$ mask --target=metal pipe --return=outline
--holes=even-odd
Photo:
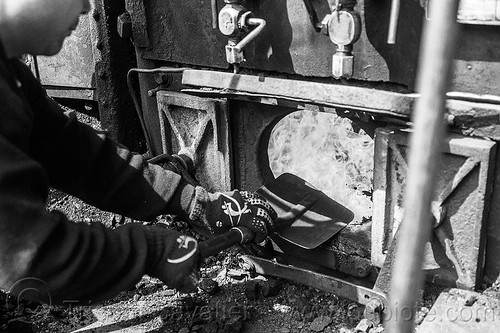
[[[458,34],[458,27],[456,20],[459,0],[430,1],[431,11],[433,15],[432,20],[425,22],[417,82],[417,90],[421,95],[416,104],[414,126],[410,147],[409,165],[405,195],[405,214],[400,227],[389,295],[390,315],[386,327],[389,333],[400,333],[413,332],[416,305],[420,289],[423,285],[423,260],[425,245],[429,238],[432,226],[431,201],[433,197],[437,166],[444,135],[444,121],[446,94],[450,81],[452,62]]]
[[[392,0],[390,16],[388,35],[387,42],[389,44],[395,44],[396,38],[398,21],[399,17],[400,7],[400,0]]]
[[[240,64],[236,63],[234,63],[233,66],[233,74],[239,74],[240,70]]]
[[[254,29],[243,38],[235,47],[239,53],[239,51],[240,51],[249,43],[260,34],[265,27],[267,22],[263,19],[259,18],[248,18],[246,22],[247,25],[252,26],[256,26],[256,28]]]
[[[212,25],[213,29],[218,29],[218,11],[217,0],[211,0],[212,21]]]
[[[481,95],[471,93],[463,92],[448,92],[447,95],[448,99],[467,101],[469,102],[484,103],[500,105],[500,96],[496,95],[489,95],[485,94]]]

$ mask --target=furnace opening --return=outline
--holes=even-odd
[[[268,146],[269,166],[275,178],[286,172],[295,174],[306,180],[335,200],[344,205],[354,212],[356,216],[356,222],[360,223],[371,218],[372,214],[372,203],[374,156],[374,142],[372,138],[350,120],[331,113],[308,111],[304,110],[291,113],[279,121],[272,130]]]

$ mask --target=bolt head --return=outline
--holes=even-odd
[[[355,268],[355,272],[357,276],[362,278],[366,277],[369,273],[368,267],[359,265]]]
[[[160,85],[164,85],[169,86],[173,81],[173,75],[169,73],[157,73],[154,75],[154,79],[156,83]]]
[[[378,312],[379,313],[384,310],[384,303],[378,298],[373,298],[366,304],[365,311],[370,311],[368,312],[373,313]]]

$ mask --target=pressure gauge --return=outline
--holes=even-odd
[[[229,4],[224,6],[219,13],[218,20],[219,25],[219,29],[221,33],[227,36],[233,36],[241,34],[240,27],[238,26],[238,22],[240,15],[246,10],[242,6]]]
[[[361,31],[361,20],[358,13],[354,11],[348,10],[342,10],[338,11],[336,10],[330,15],[330,19],[328,23],[328,34],[332,42],[338,45],[345,46],[350,45],[354,43],[359,39]]]

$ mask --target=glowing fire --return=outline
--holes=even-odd
[[[296,174],[309,182],[337,201],[350,209],[355,213],[357,222],[362,222],[363,218],[370,218],[372,214],[372,204],[371,197],[373,178],[373,164],[374,144],[372,138],[363,131],[354,131],[350,120],[330,113],[306,111],[297,111],[283,118],[273,129],[268,147],[270,167],[275,177],[285,172]]]

